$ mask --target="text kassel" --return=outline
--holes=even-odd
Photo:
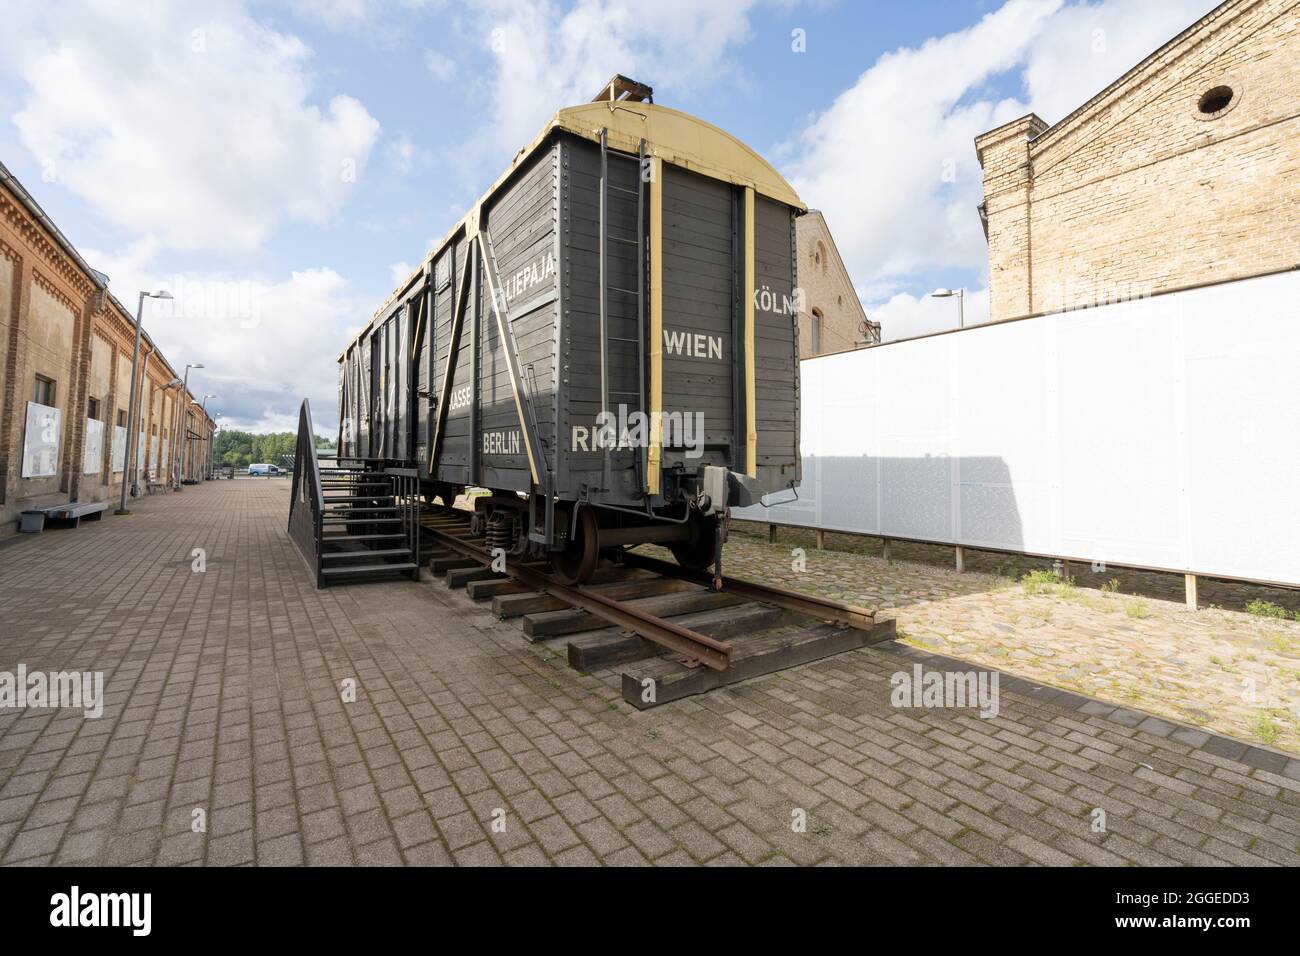
[[[67,894],[59,893],[52,896],[50,922],[53,927],[130,927],[134,936],[149,936],[151,928],[151,893],[82,893],[75,884]]]

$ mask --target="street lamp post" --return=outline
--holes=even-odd
[[[959,312],[959,328],[964,328],[964,288],[960,288],[955,290],[944,288],[940,288],[931,293],[931,297],[940,298],[955,297],[958,299]]]
[[[204,365],[200,363],[186,364],[182,388],[178,403],[179,409],[178,415],[179,425],[173,429],[173,437],[175,441],[175,464],[172,475],[174,490],[178,491],[182,489],[180,474],[184,459],[184,441],[188,431],[186,422],[188,415],[188,375],[191,368],[203,369]]]
[[[137,408],[137,384],[139,373],[139,360],[141,336],[143,303],[145,298],[171,299],[172,295],[164,289],[154,293],[140,291],[136,318],[130,394],[129,399],[126,444],[126,456],[122,484],[120,505],[115,513],[121,515],[129,514],[127,507],[127,500],[129,485],[128,476],[132,474],[131,470],[135,460],[135,445],[136,431],[135,419]]]

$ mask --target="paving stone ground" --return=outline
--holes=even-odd
[[[733,573],[879,609],[883,618],[896,617],[904,643],[1020,674],[1056,686],[1293,753],[1300,753],[1300,620],[1250,614],[1246,608],[1293,614],[1300,609],[1300,592],[1205,578],[1200,583],[1201,610],[1187,611],[1181,575],[1071,564],[1068,569],[1071,585],[1023,581],[1023,575],[1056,570],[1049,560],[967,550],[966,572],[955,572],[953,548],[894,542],[889,564],[881,557],[881,540],[829,533],[825,550],[816,550],[812,531],[779,528],[777,544],[767,542],[767,528],[745,523],[732,534],[724,560]],[[794,571],[794,548],[801,549],[804,570]]]
[[[92,720],[75,710],[0,708],[0,863],[179,864],[589,863],[628,864],[1299,864],[1300,780],[1294,763],[1267,769],[1210,749],[1173,724],[1134,719],[1105,705],[1064,708],[1023,686],[1003,690],[999,716],[985,720],[969,709],[899,709],[890,705],[891,678],[924,656],[898,644],[846,654],[646,712],[624,706],[609,675],[574,673],[558,649],[527,645],[514,624],[499,622],[438,582],[396,582],[315,591],[285,533],[286,481],[217,482],[136,503],[134,515],[27,538],[0,549],[0,670],[99,669],[107,680],[105,714]],[[194,548],[206,549],[206,571],[192,571]],[[343,702],[340,688],[355,680],[356,702]],[[1106,833],[1093,832],[1096,808],[1105,811]],[[204,811],[206,832],[194,832],[195,810]],[[930,601],[948,600],[937,585]]]

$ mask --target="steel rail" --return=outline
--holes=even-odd
[[[548,575],[534,569],[507,562],[506,573],[527,587],[550,595],[577,609],[585,611],[613,625],[626,628],[644,638],[718,671],[725,671],[730,663],[731,645],[590,591],[561,584]],[[492,558],[490,553],[458,537],[448,528],[422,520],[420,524],[436,536],[443,545],[469,559],[491,566]],[[443,516],[433,512],[434,519]]]
[[[720,590],[792,611],[805,614],[839,626],[868,630],[874,627],[875,613],[868,609],[767,585],[761,585],[724,575]],[[620,558],[625,565],[689,581],[712,588],[714,579],[710,573],[692,571],[684,567],[633,552],[624,552]]]

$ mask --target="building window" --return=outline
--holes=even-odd
[[[814,308],[811,315],[811,355],[817,355],[821,353],[821,339],[823,319],[823,315],[820,309]]]
[[[88,401],[87,418],[97,421],[100,417],[100,404],[98,399],[91,397]]]
[[[1218,86],[1205,93],[1201,98],[1198,104],[1199,111],[1204,114],[1211,115],[1220,113],[1230,105],[1234,96],[1233,90],[1226,86]]]
[[[1241,100],[1242,90],[1240,80],[1236,78],[1225,78],[1201,94],[1196,101],[1196,108],[1193,115],[1196,119],[1204,121],[1214,120],[1233,110]]]
[[[32,401],[37,404],[54,407],[56,399],[56,381],[36,374]]]
[[[117,426],[125,428],[127,424],[127,411],[119,409],[117,412]]]

